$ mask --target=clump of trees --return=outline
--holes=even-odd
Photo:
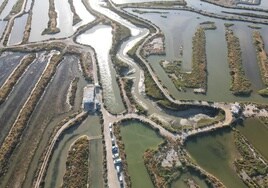
[[[243,69],[242,64],[241,50],[239,41],[238,37],[235,36],[234,33],[230,27],[226,27],[225,37],[226,37],[228,52],[228,61],[230,70],[230,74],[232,78],[231,88],[230,89],[234,95],[250,95],[252,91],[250,81],[246,78],[245,73]]]
[[[259,67],[261,73],[261,77],[263,82],[267,87],[268,85],[268,59],[266,51],[265,52],[264,42],[261,35],[259,31],[254,31],[253,34],[253,39],[256,50],[257,55],[257,59]],[[258,91],[258,93],[262,96],[268,97],[268,88],[264,88],[264,89]]]
[[[66,163],[66,170],[63,179],[63,183],[62,187],[86,187],[88,182],[88,178],[89,160],[88,161],[89,155],[89,140],[87,136],[83,136],[78,139],[71,147],[68,153],[68,155]]]

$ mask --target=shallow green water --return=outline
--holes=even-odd
[[[186,144],[186,148],[190,154],[199,165],[210,173],[214,175],[224,183],[226,187],[231,187],[240,188],[247,187],[238,176],[233,168],[233,163],[236,157],[237,152],[234,143],[233,133],[229,130],[220,130],[215,133],[211,133],[201,136],[194,138],[189,139]]]
[[[70,147],[74,142],[76,140],[81,136],[86,135],[90,138],[101,135],[101,126],[99,122],[99,116],[89,116],[84,122],[79,125],[69,129],[64,134],[61,138],[52,155],[52,157],[48,167],[47,176],[46,174],[45,182],[47,182],[44,187],[59,187],[61,186],[66,167],[65,164],[67,159],[67,155]],[[90,183],[92,187],[100,188],[103,187],[102,174],[102,139],[95,139],[90,141],[90,157],[89,155],[90,161]]]
[[[249,119],[246,119],[243,124],[244,125],[238,125],[237,128],[248,140],[263,156],[264,157],[268,160],[268,149],[267,145],[268,137],[268,129],[260,120],[253,118]]]
[[[166,86],[171,94],[177,99],[211,100],[214,101],[228,102],[243,101],[266,102],[266,99],[257,94],[258,89],[262,87],[258,67],[256,64],[256,56],[252,42],[251,35],[253,30],[248,27],[248,23],[221,20],[204,16],[192,12],[173,10],[157,10],[154,12],[148,12],[141,15],[134,12],[136,15],[149,20],[153,23],[158,26],[165,36],[165,40],[166,56],[149,56],[148,61],[164,86]],[[207,95],[195,95],[192,91],[184,92],[179,92],[171,80],[158,63],[162,60],[166,60],[171,61],[181,59],[183,60],[182,67],[184,71],[190,71],[192,66],[191,62],[192,50],[192,37],[199,23],[205,22],[206,21],[214,21],[218,29],[206,31],[206,46],[207,64],[208,78],[207,82],[208,86]],[[243,52],[243,67],[246,71],[246,75],[252,83],[253,92],[250,97],[238,97],[233,95],[230,90],[231,78],[228,65],[227,56],[227,47],[225,39],[225,30],[224,23],[234,23],[235,34],[239,36]],[[183,45],[183,57],[179,57],[179,48]],[[263,31],[267,31],[267,26],[262,26],[261,32]],[[133,13],[131,8],[126,10]],[[146,11],[150,11],[149,9],[145,9]]]
[[[159,137],[152,129],[148,127],[144,124],[136,121],[131,121],[124,123],[121,127],[121,131],[122,139],[125,145],[125,151],[127,155],[128,170],[131,177],[132,185],[133,188],[142,188],[140,187],[152,188],[154,187],[148,174],[146,168],[144,164],[143,155],[146,149],[150,148],[155,147],[162,142],[162,138]]]

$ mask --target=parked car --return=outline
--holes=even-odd
[[[118,147],[116,146],[112,146],[112,152],[113,154],[118,153]]]
[[[114,155],[113,153],[113,158],[115,161],[115,159],[119,158],[119,153],[115,153]]]
[[[114,138],[110,139],[112,140],[112,146],[115,146],[115,142]]]
[[[117,173],[119,174],[121,172],[121,168],[120,165],[117,165],[116,168]]]
[[[120,183],[123,183],[123,177],[121,173],[120,173],[118,177]]]
[[[121,165],[122,160],[120,159],[122,158],[119,158],[114,160],[114,164],[119,165]]]

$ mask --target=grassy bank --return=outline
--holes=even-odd
[[[20,140],[21,135],[22,136],[23,132],[27,125],[29,119],[30,119],[31,115],[33,112],[35,107],[43,93],[46,87],[55,73],[58,65],[61,61],[63,57],[62,55],[55,54],[51,57],[50,62],[45,70],[42,75],[40,79],[24,105],[21,110],[18,116],[9,133],[5,139],[0,149],[0,176],[1,176],[7,171],[9,159]]]
[[[235,145],[241,156],[242,157],[234,162],[235,166],[241,177],[244,182],[250,187],[266,187],[268,184],[268,179],[264,177],[267,176],[268,172],[268,168],[266,163],[261,160],[260,155],[246,139],[245,137],[241,135],[237,130],[234,134],[235,136]],[[261,181],[262,178],[265,181]]]
[[[57,28],[57,13],[55,9],[55,7],[54,0],[49,0],[49,14],[48,12],[49,19],[47,27],[42,33],[42,35],[49,34],[55,34],[60,32],[60,30],[61,29]]]
[[[124,79],[123,81],[124,85],[124,89],[129,100],[131,104],[135,109],[136,113],[142,115],[147,115],[148,111],[142,107],[142,106],[137,103],[133,96],[131,91],[133,87],[133,85],[134,83],[132,79]]]
[[[175,6],[185,6],[187,4],[185,0],[179,0],[175,1],[157,1],[151,2],[135,3],[131,3],[120,5],[120,6],[125,8],[132,7],[146,8],[151,7],[155,7],[159,8],[163,7],[167,8],[171,8]]]
[[[9,14],[5,19],[6,20],[8,20],[11,16],[19,13],[23,7],[24,1],[26,0],[19,0],[13,5],[12,9]]]
[[[111,22],[110,25],[111,25],[113,29],[112,32],[113,33],[112,46],[110,50],[111,61],[113,62],[115,69],[118,75],[122,75],[121,76],[129,70],[129,65],[124,62],[117,57],[117,53],[119,50],[119,48],[125,40],[127,40],[131,35],[130,31],[127,27],[123,26],[120,24],[115,22]]]
[[[5,101],[9,94],[12,90],[14,86],[18,81],[19,79],[23,74],[26,68],[35,60],[36,56],[36,54],[29,54],[23,58],[21,62],[18,66],[12,73],[4,84],[0,89],[0,104],[1,104]]]
[[[108,5],[109,9],[116,13],[117,14],[121,17],[127,20],[138,27],[143,28],[147,28],[149,29],[151,33],[155,33],[156,32],[155,28],[151,26],[152,25],[146,23],[145,21],[141,21],[141,18],[138,18],[138,17],[128,13],[126,11],[120,11],[112,6],[109,2]],[[120,5],[121,10],[124,8],[125,8],[124,5]]]
[[[173,112],[184,111],[192,109],[197,109],[204,113],[206,110],[210,117],[205,117],[198,119],[194,125],[188,125],[180,126],[182,125],[173,124],[165,125],[159,121],[158,122],[155,118],[154,121],[155,121],[169,131],[175,133],[179,133],[183,130],[191,130],[205,127],[213,125],[223,121],[225,118],[225,112],[222,110],[217,108],[205,106],[199,105],[201,106],[189,104],[178,104],[172,103],[166,100],[161,100],[157,102],[158,106],[159,106],[164,110],[172,111]]]
[[[199,182],[208,187],[224,187],[222,183],[217,179],[198,167],[189,156],[186,152],[180,145],[179,143],[175,142],[166,141],[158,146],[157,150],[153,149],[146,150],[146,151],[143,157],[145,162],[146,167],[149,174],[155,187],[160,188],[168,188],[172,187],[172,183],[182,178],[184,174],[189,174],[188,178],[182,180],[185,184],[185,188],[187,184],[190,188],[189,180],[192,180],[194,182],[190,185],[197,185],[195,187],[199,187]],[[198,180],[198,184],[196,181],[194,180]]]
[[[59,122],[55,127],[52,132],[49,138],[48,145],[47,143],[46,147],[42,153],[42,154],[38,162],[38,168],[37,168],[32,186],[34,186],[36,180],[40,172],[43,161],[44,163],[45,156],[48,151],[49,147],[50,146],[52,142],[54,137],[64,124],[65,124],[69,121],[77,116],[82,111],[77,111],[67,117]],[[85,112],[84,114],[71,123],[66,128],[61,134],[64,134],[64,131],[66,131],[72,128],[81,124],[88,116],[87,112],[86,114]],[[47,165],[44,172],[41,183],[40,182],[40,187],[44,187],[45,182],[44,181],[45,176],[46,178],[47,169],[49,165]],[[49,157],[48,164],[50,163],[52,156],[51,154]],[[54,146],[53,151],[55,148]]]
[[[0,15],[2,13],[6,6],[9,0],[4,0],[1,5],[0,8]]]
[[[93,74],[92,70],[93,70],[92,58],[90,53],[88,53],[84,52],[86,53],[81,53],[79,59],[80,61],[83,74],[84,78],[85,76],[86,81],[91,82],[93,81]]]
[[[63,183],[62,187],[66,188],[69,187],[86,187],[88,182],[88,178],[89,160],[89,140],[87,136],[82,136],[84,137],[81,137],[77,140],[75,142],[71,147],[68,153],[68,155],[66,163],[66,170],[63,179]]]
[[[164,40],[165,42],[165,37],[163,33],[159,33],[155,35],[154,35],[148,40],[146,42],[141,50],[141,54],[143,57],[147,57],[151,55],[164,55],[166,54],[165,49],[165,45]],[[156,43],[158,44],[154,44],[154,40],[158,40],[160,41]]]
[[[154,129],[153,131],[150,126],[141,122],[137,121],[133,121],[127,120],[128,121],[121,122],[114,126],[114,133],[117,139],[117,143],[119,147],[120,152],[120,156],[122,159],[123,169],[127,186],[128,187],[153,187],[150,177],[148,174],[143,161],[143,155],[146,150],[152,147],[156,147],[162,140]]]
[[[29,12],[29,13],[26,24],[22,40],[22,44],[24,44],[28,42],[29,40],[31,29],[31,25],[33,13],[32,8],[31,9]]]
[[[136,53],[138,48],[142,43],[144,41],[141,41],[135,45],[127,54],[141,67],[144,72],[145,80],[144,79],[145,89],[146,95],[151,98],[155,100],[163,100],[164,98],[164,96],[161,91],[158,87],[156,83],[155,83],[148,70],[146,66],[142,61],[137,55]]]
[[[197,30],[194,35],[192,41],[193,46],[192,49],[192,70],[190,73],[186,73],[182,72],[181,67],[181,61],[176,61],[171,63],[166,61],[162,62],[161,61],[161,65],[165,71],[169,76],[178,90],[184,90],[185,86],[187,88],[193,88],[200,89],[200,93],[205,93],[207,88],[207,71],[206,66],[207,68],[206,51],[206,44],[205,27],[203,23],[203,26],[197,28]]]
[[[206,85],[207,87],[206,79],[207,81],[206,58],[206,48],[205,46],[206,42],[205,31],[203,28],[199,27],[196,32],[192,40],[193,45],[192,50],[192,70],[190,74],[185,74],[184,77],[186,86],[192,88],[201,88],[205,90],[206,92]]]
[[[70,5],[71,10],[73,14],[73,21],[72,25],[74,26],[75,25],[81,21],[82,21],[82,20],[77,13],[74,6],[73,1],[74,0],[68,0],[68,2]]]
[[[74,106],[76,93],[79,80],[79,77],[76,77],[72,80],[70,89],[69,104],[72,106]]]
[[[241,50],[239,41],[238,37],[235,36],[231,28],[226,27],[225,35],[227,43],[228,53],[228,61],[230,70],[230,74],[232,78],[231,88],[230,89],[234,95],[241,95],[246,96],[250,95],[252,91],[250,82],[246,77],[242,64]]]
[[[261,73],[261,77],[264,84],[268,87],[268,58],[267,54],[265,50],[264,42],[261,35],[259,31],[254,31],[253,34],[253,40],[256,50],[257,55],[257,59],[259,67]],[[268,89],[266,88],[259,91],[258,92],[260,95],[268,97]]]

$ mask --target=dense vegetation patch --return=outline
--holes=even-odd
[[[228,61],[230,70],[230,74],[232,78],[231,88],[230,89],[234,95],[248,95],[252,92],[251,85],[250,81],[246,78],[245,73],[243,69],[242,63],[241,50],[239,41],[238,37],[235,36],[234,33],[231,28],[226,27],[225,37],[226,37],[228,52]]]
[[[60,30],[57,26],[57,13],[55,9],[55,7],[54,0],[49,0],[49,11],[48,13],[49,19],[47,27],[42,33],[42,35],[49,34],[55,34],[60,32]]]
[[[84,136],[75,141],[75,142],[71,147],[68,153],[68,155],[66,163],[66,170],[63,179],[63,183],[62,187],[66,188],[69,187],[86,187],[88,182],[88,178],[89,160],[89,140],[87,136]]]
[[[215,22],[210,21],[206,21],[201,23],[200,22],[201,27],[202,27],[207,30],[213,30],[217,29],[216,24],[215,26]]]
[[[77,86],[79,81],[79,77],[76,77],[72,80],[70,89],[69,104],[72,106],[74,106],[76,93],[77,89]]]
[[[241,156],[241,158],[235,161],[235,165],[236,169],[239,173],[243,181],[250,187],[267,187],[268,185],[268,168],[267,164],[261,156],[246,139],[245,137],[241,135],[238,131],[235,131],[234,136],[235,134],[235,144]]]
[[[1,5],[0,8],[0,15],[2,13],[6,6],[9,0],[4,0]]]
[[[206,48],[205,44],[206,44],[205,30],[206,26],[203,26],[208,23],[204,23],[202,27],[201,25],[197,30],[192,40],[193,47],[192,48],[192,71],[189,73],[182,72],[181,67],[181,61],[169,62],[165,61],[161,62],[161,65],[165,71],[169,76],[172,80],[178,90],[183,90],[185,87],[190,88],[196,88],[201,90],[197,92],[205,93],[207,88],[207,72],[206,68],[207,64],[206,57]]]
[[[71,10],[73,14],[73,25],[72,23],[73,26],[80,22],[81,20],[82,22],[82,20],[77,13],[73,3],[73,0],[68,0],[68,1],[70,5]]]
[[[125,79],[123,80],[124,84],[124,89],[126,92],[126,94],[131,104],[135,107],[137,115],[138,114],[143,115],[147,115],[148,111],[141,106],[141,105],[137,103],[133,96],[131,91],[134,83],[132,79]]]
[[[156,83],[154,81],[146,66],[138,56],[136,53],[139,46],[141,45],[142,41],[141,41],[135,45],[129,52],[128,50],[128,55],[143,69],[145,78],[144,82],[145,86],[145,89],[146,95],[155,100],[163,100],[164,98],[164,96],[162,92],[158,87]]]
[[[112,34],[113,32],[113,38],[112,47],[110,50],[111,59],[115,67],[116,73],[122,76],[129,70],[129,65],[127,64],[117,57],[117,53],[122,43],[131,36],[130,30],[127,28],[126,27],[114,22],[111,23],[113,29]]]
[[[254,31],[253,34],[253,39],[256,50],[257,55],[257,59],[259,67],[261,73],[261,77],[263,82],[267,87],[268,85],[268,58],[267,54],[265,50],[264,42],[261,35],[259,31]],[[266,88],[259,91],[258,92],[260,95],[268,97],[268,89]]]
[[[25,0],[18,0],[13,6],[11,11],[10,12],[8,17],[7,18],[12,15],[19,13],[23,7],[23,4]]]
[[[93,81],[93,75],[92,68],[93,70],[92,66],[93,66],[92,62],[92,58],[90,53],[80,53],[80,57],[79,58],[81,65],[82,71],[86,81],[91,82]]]
[[[175,142],[165,141],[164,143],[160,144],[157,150],[152,149],[148,149],[145,153],[143,157],[144,159],[145,165],[155,187],[160,188],[167,188],[171,187],[172,182],[173,182],[180,178],[182,174],[187,173],[193,174],[201,179],[205,181],[208,187],[216,187],[220,188],[224,186],[220,181],[197,166],[186,152],[180,145],[179,143]],[[187,185],[189,178],[188,180],[184,180]],[[195,185],[196,187],[200,187],[196,184]]]
[[[171,112],[183,111],[191,109],[199,109],[201,113],[202,112],[206,112],[209,113],[209,117],[205,117],[205,116],[201,118],[194,123],[194,125],[182,125],[174,121],[172,124],[166,125],[162,123],[154,118],[153,121],[155,121],[166,129],[170,131],[170,132],[177,133],[181,132],[182,130],[186,131],[205,127],[210,126],[216,124],[225,120],[225,112],[221,109],[210,107],[199,105],[201,106],[189,104],[179,104],[173,103],[167,100],[161,100],[156,103],[164,110],[173,111]]]

